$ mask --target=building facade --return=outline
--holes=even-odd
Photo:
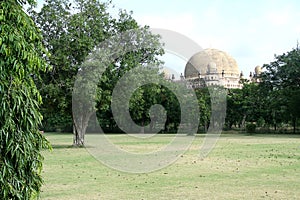
[[[190,58],[185,67],[184,76],[182,73],[179,81],[187,81],[187,88],[199,88],[207,86],[222,86],[229,89],[236,88],[242,88],[241,79],[248,80],[251,82],[258,82],[260,81],[258,77],[262,71],[260,66],[255,67],[255,72],[251,72],[248,78],[244,78],[243,72],[240,72],[237,63],[234,58],[225,52],[215,49],[206,49],[197,53]]]

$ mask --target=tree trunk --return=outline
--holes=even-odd
[[[244,130],[245,128],[245,124],[247,115],[245,114],[243,117],[241,126]]]
[[[76,127],[73,123],[73,135],[74,133],[73,140],[73,146],[84,146],[84,131],[83,133],[82,129],[76,128]]]
[[[150,122],[150,133],[152,133],[153,129],[157,127],[155,126],[156,124],[156,119],[157,121],[156,117],[153,117]]]
[[[168,131],[169,118],[167,117],[166,121],[164,125],[164,132],[167,133]]]
[[[145,133],[144,126],[144,121],[142,121],[142,125],[141,128],[140,133],[143,134]]]
[[[297,125],[296,120],[297,119],[296,116],[293,120],[293,132],[295,135],[296,131],[296,123]]]
[[[80,116],[77,120],[76,118],[76,123],[74,118],[73,120],[73,146],[84,146],[84,138],[90,117],[93,114],[91,113],[87,113],[87,114]]]

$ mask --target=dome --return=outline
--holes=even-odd
[[[162,73],[164,74],[164,78],[166,79],[170,79],[171,77],[171,73],[169,69],[165,68],[163,68],[161,72]]]
[[[238,66],[235,60],[230,55],[225,52],[215,49],[203,49],[205,50],[199,52],[192,56],[186,65],[185,70],[185,78],[193,78],[198,77],[199,72],[202,74],[206,74],[208,69],[209,70],[215,68],[217,69],[217,73],[222,73],[223,69],[225,74],[233,74],[238,76],[240,74]]]
[[[213,72],[217,72],[217,68],[216,63],[212,62],[210,62],[207,67],[207,71],[211,73]]]
[[[262,70],[260,66],[256,66],[255,69],[255,74],[259,75],[260,73],[261,75]]]
[[[164,78],[167,80],[173,79],[171,80],[177,79],[177,81],[180,77],[180,76],[176,71],[172,69],[167,67],[162,67],[164,68],[160,69],[160,73],[162,73]]]

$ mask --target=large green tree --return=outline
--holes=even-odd
[[[44,129],[52,131],[58,129],[68,131],[72,130],[72,90],[75,78],[79,67],[85,59],[89,52],[109,35],[107,30],[110,26],[109,15],[106,10],[107,4],[92,0],[85,1],[81,0],[70,1],[66,0],[46,0],[40,12],[31,11],[31,15],[42,31],[45,46],[51,54],[51,56],[48,61],[52,68],[52,70],[42,74],[42,80],[39,84],[39,89],[44,99],[45,104],[42,111],[45,117],[43,121]]]
[[[275,56],[275,61],[272,62],[263,66],[266,70],[262,75],[262,79],[263,81],[261,85],[264,89],[269,91],[269,97],[273,99],[269,102],[272,106],[272,110],[273,116],[275,120],[279,120],[283,122],[288,122],[292,123],[294,128],[294,133],[296,130],[297,119],[299,115],[297,111],[299,106],[297,99],[299,99],[300,78],[300,50],[298,46],[285,54]]]
[[[230,129],[234,126],[236,126],[241,127],[245,113],[243,107],[243,99],[242,90],[240,89],[229,89],[228,92],[227,97],[227,101],[226,120],[226,128]]]
[[[132,99],[130,101],[130,112],[132,117],[135,122],[141,126],[149,125],[147,132],[157,131],[168,132],[176,133],[178,129],[180,122],[181,111],[180,110],[180,104],[174,91],[179,87],[175,83],[165,81],[164,85],[149,84],[144,86],[140,88],[132,95]],[[163,106],[164,110],[155,109],[151,111],[151,107],[157,104]]]
[[[46,56],[46,52],[42,44],[42,36],[32,20],[24,11],[22,7],[26,4],[34,5],[35,1],[31,0],[5,0],[0,2],[0,31],[1,35],[0,42],[0,107],[0,174],[0,193],[1,199],[29,199],[40,192],[40,188],[42,184],[41,171],[43,158],[40,152],[43,147],[49,147],[49,144],[39,130],[39,126],[42,119],[39,109],[42,99],[33,80],[40,79],[39,73],[46,70],[46,64],[42,56]]]
[[[44,43],[46,47],[52,55],[48,61],[53,68],[50,72],[43,74],[43,80],[39,84],[39,88],[45,100],[47,106],[42,109],[45,116],[44,125],[56,126],[70,129],[73,123],[74,139],[74,145],[83,145],[84,141],[83,133],[85,132],[89,114],[85,112],[86,118],[80,123],[85,126],[76,127],[72,115],[72,95],[74,82],[79,69],[85,70],[89,68],[89,64],[84,62],[92,51],[97,49],[100,44],[107,39],[132,29],[138,29],[141,34],[138,38],[149,37],[153,37],[153,42],[157,44],[158,36],[151,36],[147,27],[140,27],[128,12],[121,10],[117,18],[112,17],[107,11],[111,2],[103,3],[96,0],[77,0],[73,1],[63,0],[46,0],[40,12],[30,12],[34,19],[41,29],[44,37]],[[129,51],[115,58],[105,66],[106,68],[99,82],[99,88],[96,98],[97,103],[96,108],[100,111],[106,113],[100,115],[106,118],[111,118],[110,106],[112,90],[120,77],[129,70],[139,65],[151,62],[154,63],[160,63],[155,55],[161,55],[163,51],[158,44],[157,48],[145,48],[134,51]],[[134,39],[130,42],[140,44],[143,40],[138,41]],[[68,128],[63,125],[69,124]]]
[[[200,115],[199,132],[206,132],[209,125],[211,114],[211,101],[209,91],[207,87],[203,88],[199,88],[195,89],[195,92],[197,96],[199,109]]]

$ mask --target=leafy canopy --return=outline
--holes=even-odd
[[[40,152],[43,147],[49,147],[49,143],[39,131],[39,127],[42,119],[39,109],[42,99],[33,81],[40,78],[38,72],[47,70],[47,66],[42,56],[46,56],[46,52],[42,44],[42,36],[32,20],[22,9],[22,5],[26,3],[33,5],[36,1],[23,1],[5,0],[0,2],[0,72],[0,140],[0,195],[2,199],[29,199],[34,195],[39,193],[42,182],[41,173],[43,157]]]

